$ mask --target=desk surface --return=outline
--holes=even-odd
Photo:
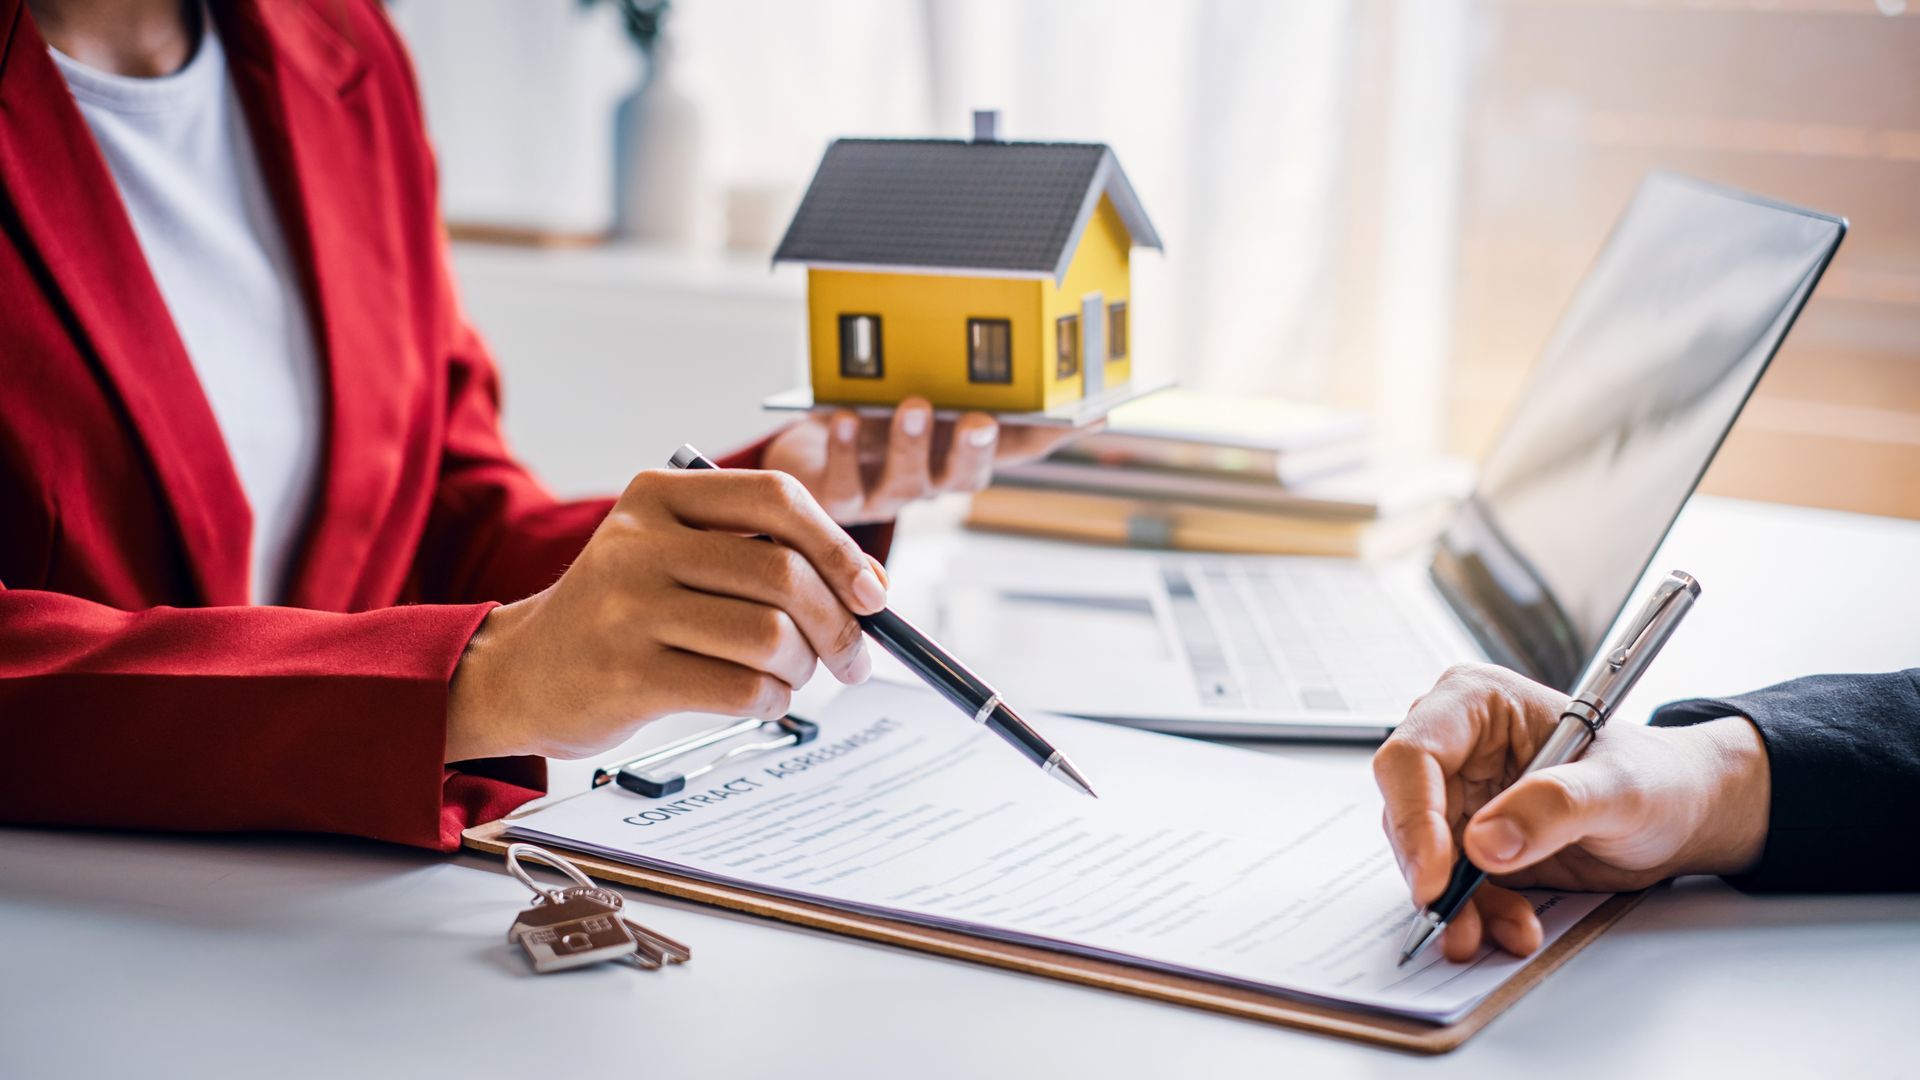
[[[652,976],[611,968],[536,979],[501,940],[524,891],[493,862],[328,838],[166,837],[0,829],[0,1077],[227,1074],[333,1076],[424,1067],[431,1075],[502,1076],[636,1067],[648,1076],[1086,1076],[1345,1075],[1670,1075],[1693,1068],[1719,1075],[1920,1075],[1920,896],[1753,898],[1701,878],[1666,887],[1458,1052],[1430,1060],[857,942],[629,893],[646,920],[695,946],[694,964]],[[1889,669],[1919,663],[1920,523],[1697,499],[1654,565],[1697,572],[1708,596],[1637,698],[1728,692],[1808,671]],[[582,784],[590,762],[556,769],[557,788]],[[1365,761],[1359,748],[1278,751]]]

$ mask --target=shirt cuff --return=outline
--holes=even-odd
[[[1920,777],[1920,691],[1913,671],[1868,675],[1822,675],[1799,679],[1735,697],[1683,701],[1660,707],[1651,720],[1652,727],[1679,727],[1736,715],[1752,722],[1763,738],[1770,770],[1769,826],[1761,860],[1751,871],[1726,879],[1745,891],[1866,891],[1920,888],[1920,845],[1912,792]]]

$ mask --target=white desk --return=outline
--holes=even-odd
[[[1709,880],[1687,880],[1657,894],[1458,1052],[1432,1060],[853,941],[628,893],[645,918],[695,947],[694,964],[652,976],[611,968],[536,979],[500,939],[524,891],[490,860],[464,855],[449,859],[370,843],[318,838],[196,838],[0,829],[0,1078],[120,1076],[576,1075],[904,1077],[1558,1075],[1920,1076],[1920,897],[1751,898]],[[1683,566],[1703,578],[1707,597],[1637,698],[1646,703],[1694,692],[1727,692],[1818,669],[1887,669],[1920,663],[1920,524],[1703,499],[1689,510],[1656,567]],[[561,789],[584,782],[585,764],[555,770]],[[1365,760],[1364,750],[1315,749],[1315,753]]]

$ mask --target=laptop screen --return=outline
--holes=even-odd
[[[1478,487],[1450,524],[1432,563],[1434,578],[1494,658],[1553,686],[1569,691],[1597,649],[1824,270],[1846,229],[1844,221],[1674,176],[1655,175],[1643,182],[1565,312],[1482,469]]]

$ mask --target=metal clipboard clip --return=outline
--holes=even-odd
[[[611,782],[650,799],[680,793],[689,782],[738,757],[796,746],[813,741],[819,733],[816,723],[788,715],[776,720],[743,719],[683,738],[633,759],[596,768],[591,785],[596,789]],[[688,767],[685,760],[700,751],[752,735],[766,736],[754,741],[732,745],[700,765]]]

